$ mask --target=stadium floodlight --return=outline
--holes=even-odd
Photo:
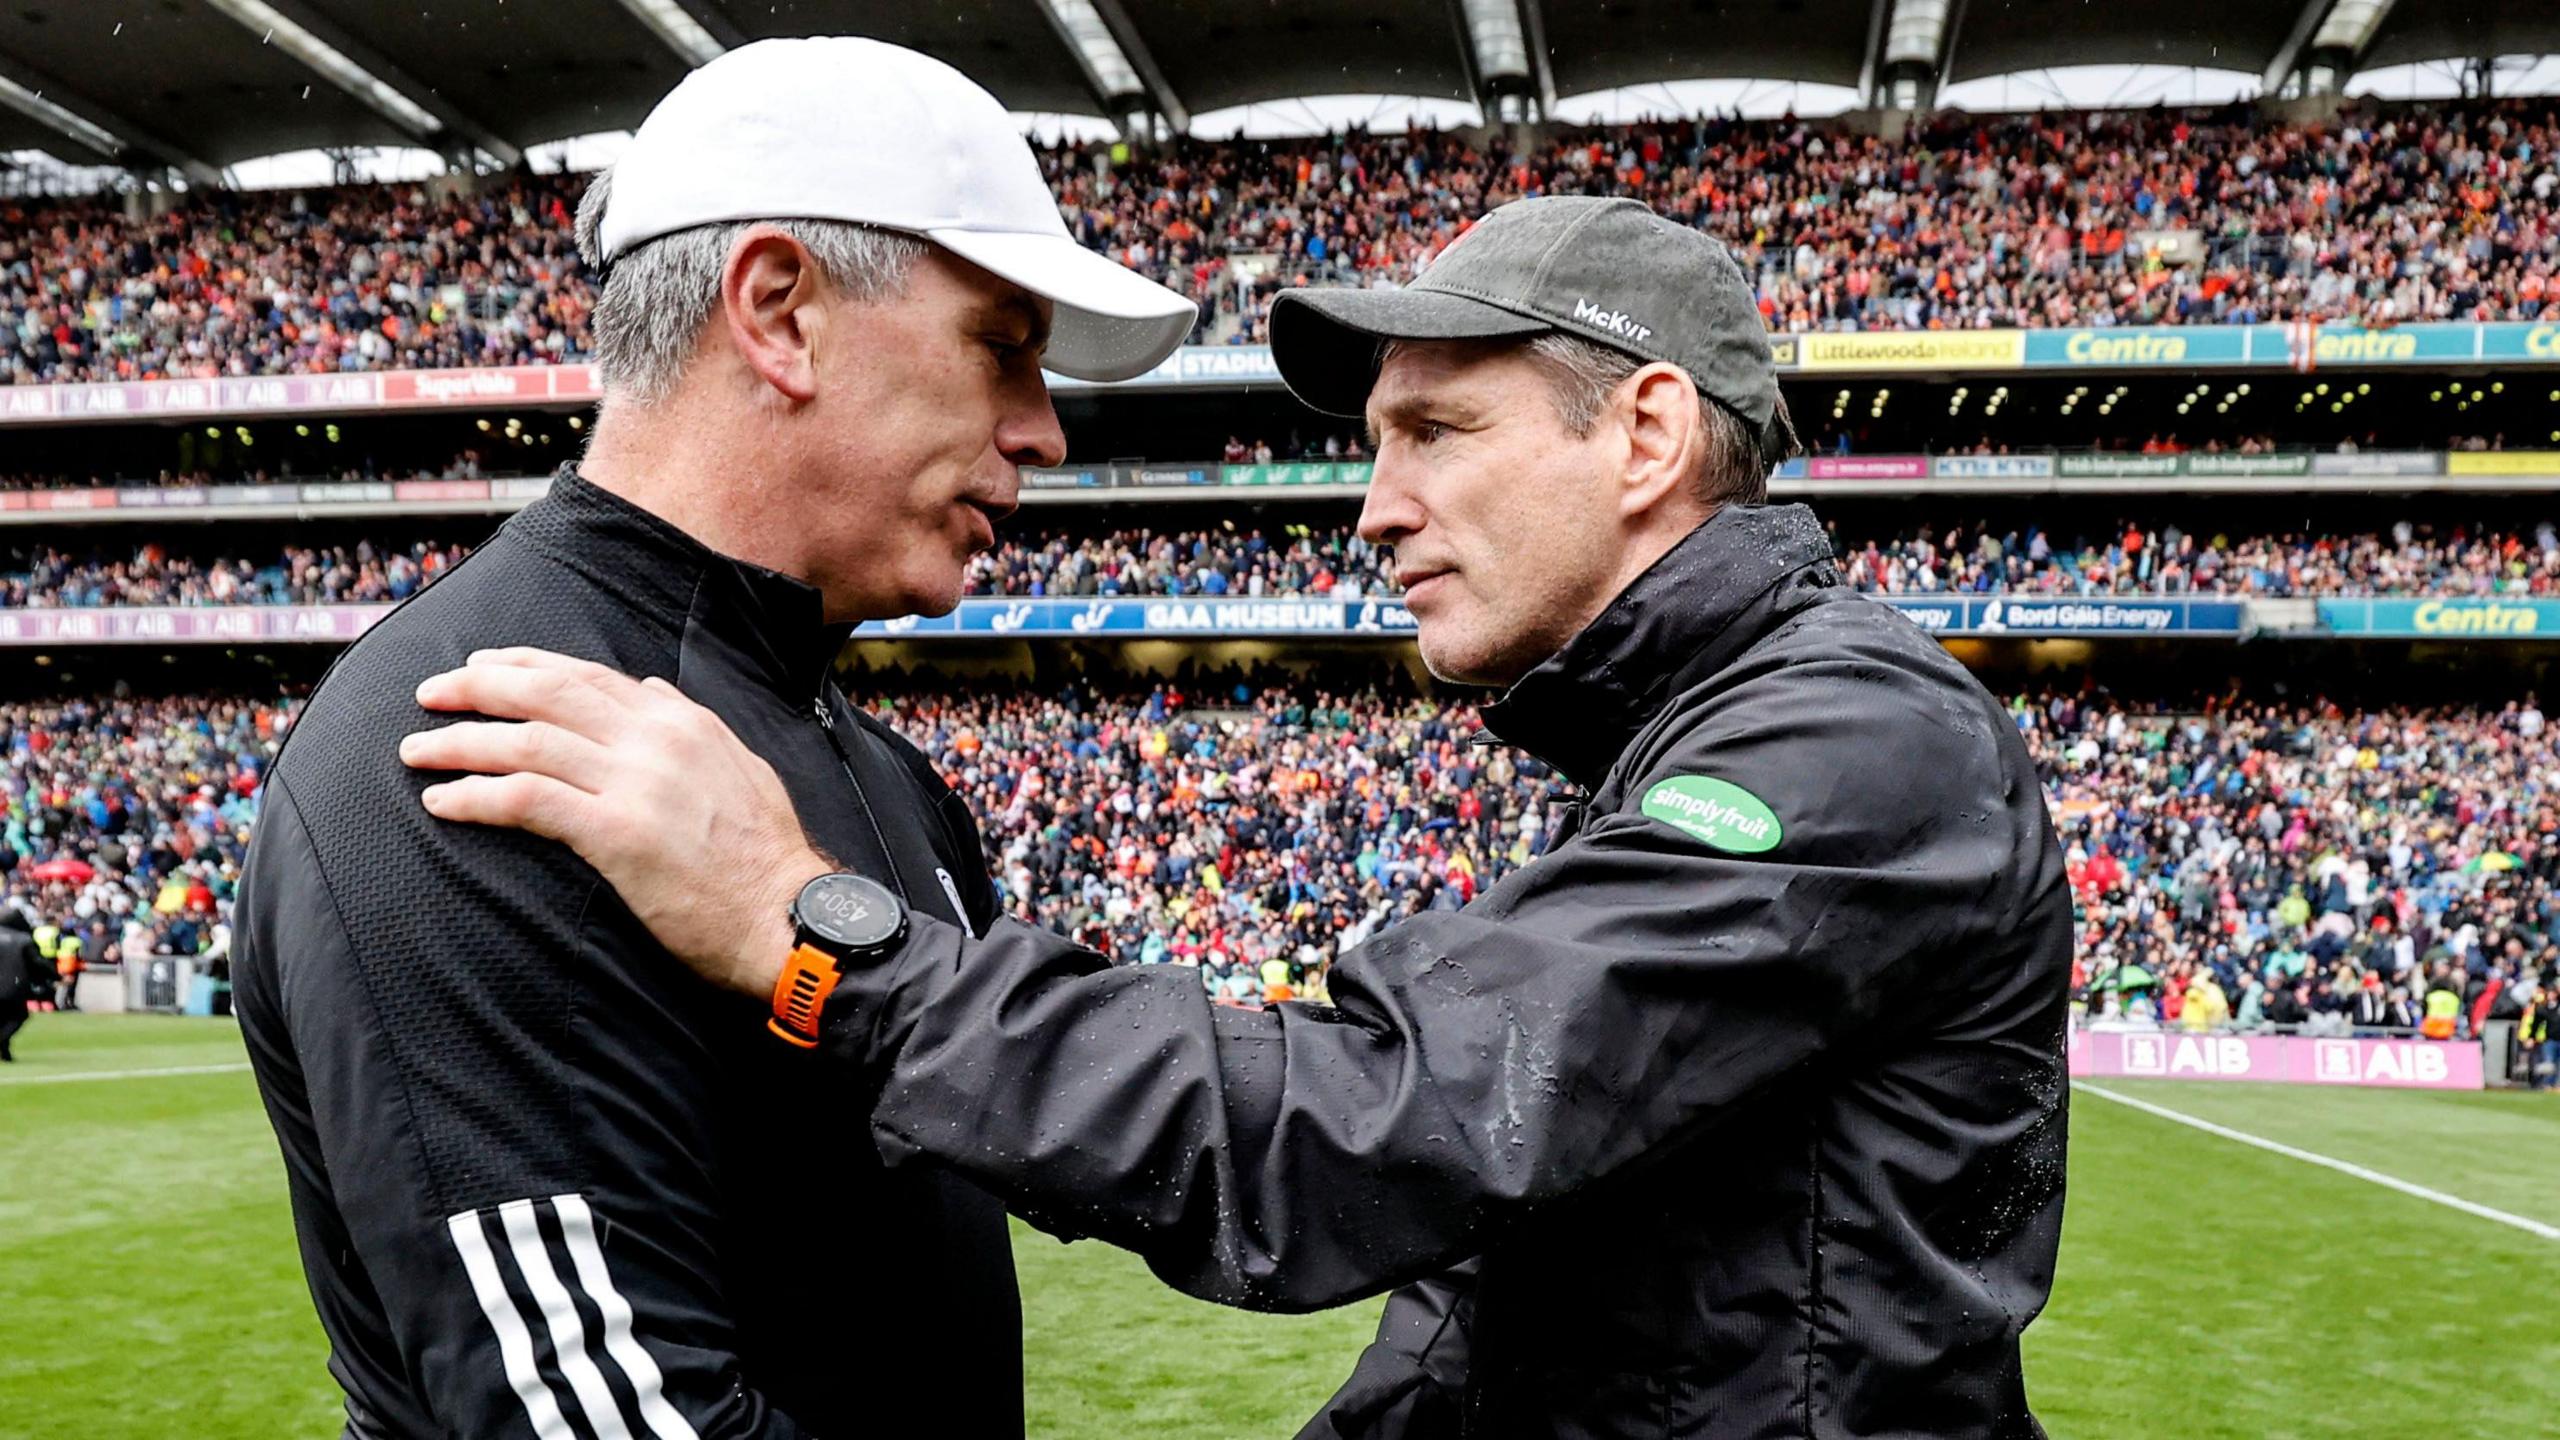
[[[726,47],[676,0],[620,0],[622,7],[659,37],[661,41],[689,64],[698,67],[726,52]]]
[[[105,157],[113,158],[130,148],[123,138],[71,112],[40,94],[4,76],[0,76],[0,103],[63,134]]]
[[[1093,0],[1040,0],[1055,27],[1070,42],[1100,95],[1110,102],[1148,95],[1147,88]]]
[[[1895,0],[1887,28],[1884,58],[1886,64],[1908,63],[1936,68],[1951,7],[1951,0]]]
[[[444,131],[443,121],[406,95],[263,0],[206,0],[209,5],[265,39],[416,138],[429,139]]]
[[[1949,22],[1956,0],[1893,0],[1882,38],[1881,57],[1861,80],[1866,102],[1896,109],[1924,109],[1930,105],[1945,53]]]
[[[2312,51],[2337,50],[2360,56],[2392,8],[2395,0],[2336,0],[2313,39],[2311,46]]]
[[[1498,77],[1532,79],[1528,42],[1516,0],[1460,0],[1479,76],[1488,81]]]

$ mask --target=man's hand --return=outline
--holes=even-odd
[[[639,681],[609,668],[536,648],[476,651],[465,666],[424,680],[415,696],[426,710],[492,716],[413,733],[400,744],[403,762],[421,770],[472,772],[424,790],[425,808],[443,820],[514,827],[567,844],[606,879],[662,945],[713,982],[761,999],[771,994],[792,943],[788,906],[808,879],[837,867],[808,843],[782,781],[768,762],[747,749],[719,718],[658,677]]]

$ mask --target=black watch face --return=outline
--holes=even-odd
[[[850,950],[866,950],[887,944],[896,937],[904,920],[901,902],[883,886],[858,875],[836,873],[818,877],[802,889],[795,907],[797,921],[825,942]]]

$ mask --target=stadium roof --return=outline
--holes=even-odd
[[[236,162],[294,150],[382,145],[512,158],[534,144],[632,127],[687,68],[724,48],[773,35],[860,32],[910,45],[956,63],[1016,110],[1112,116],[1146,108],[1174,119],[1240,104],[1349,93],[1542,100],[1664,80],[1746,78],[1842,85],[1870,94],[1893,61],[1928,56],[1944,81],[2079,64],[2163,64],[2270,73],[2343,34],[2354,67],[2560,50],[2560,5],[2547,0],[2149,0],[1259,0],[441,0],[427,5],[373,0],[17,0],[0,13],[0,151],[36,148],[77,163],[171,164],[208,179]]]

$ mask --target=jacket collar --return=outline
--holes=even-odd
[[[740,651],[777,691],[791,696],[820,695],[853,626],[826,622],[821,592],[803,581],[717,552],[662,518],[586,480],[572,463],[560,467],[546,496],[509,521],[506,532],[537,551],[582,574],[682,635],[689,623],[701,626]]]
[[[1593,622],[1482,712],[1495,737],[1537,755],[1586,789],[1597,784],[1688,678],[1711,673],[1765,629],[1780,582],[1801,574],[1816,588],[1838,584],[1830,542],[1810,509],[1802,505],[1722,506],[1625,589]]]

